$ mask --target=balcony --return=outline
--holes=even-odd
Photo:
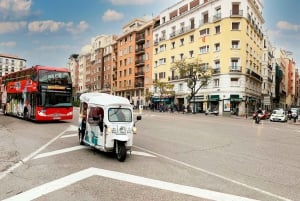
[[[230,66],[229,68],[229,72],[233,73],[238,72],[238,73],[242,72],[242,67],[240,66]]]
[[[145,52],[145,48],[144,47],[140,47],[136,49],[136,54],[141,54]]]
[[[220,68],[214,68],[216,69],[212,69],[212,74],[219,74],[220,72]]]
[[[181,35],[195,29],[195,26],[194,25],[190,25],[190,26],[183,27],[178,30],[174,31],[169,35],[170,37],[171,38]]]
[[[136,43],[140,43],[145,42],[145,35],[143,34],[139,34],[141,35],[137,35],[136,39]]]
[[[213,16],[213,22],[215,22],[221,20],[221,13],[217,13],[217,14]]]
[[[137,72],[136,71],[135,76],[138,77],[144,76],[145,73],[143,72]]]
[[[144,65],[145,62],[144,59],[136,59],[135,61],[135,65],[138,66]]]
[[[140,83],[135,83],[135,87],[138,88],[143,88],[144,87],[144,83],[142,82],[138,82]]]
[[[235,11],[231,10],[230,13],[230,17],[242,17],[243,15],[243,10],[233,10]]]

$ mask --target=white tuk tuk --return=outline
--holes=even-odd
[[[133,118],[133,108],[128,99],[125,98],[104,93],[85,93],[80,96],[79,134],[79,141],[81,145],[88,145],[104,152],[112,152],[116,153],[117,159],[122,162],[126,159],[127,151],[131,151],[133,143],[133,136],[136,132],[135,122]],[[141,120],[141,116],[139,114],[136,121]]]

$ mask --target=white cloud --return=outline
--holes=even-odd
[[[103,21],[117,21],[123,18],[124,17],[122,13],[119,13],[116,11],[110,9],[106,11],[102,17]]]
[[[67,29],[66,27],[67,31],[68,31],[73,34],[75,34],[73,35],[81,33],[87,30],[89,26],[89,24],[85,21],[80,21],[80,23],[78,25],[74,26],[73,23],[68,23],[67,25]]]
[[[6,42],[2,42],[0,43],[0,47],[12,47],[16,46],[16,42],[14,41],[10,41]]]
[[[115,5],[143,5],[148,4],[153,2],[153,0],[110,0],[111,3]]]
[[[280,29],[285,30],[297,31],[300,30],[300,25],[292,24],[288,22],[284,21],[280,21],[277,23],[277,27]]]
[[[48,21],[35,21],[28,24],[28,28],[30,32],[45,32],[49,31],[51,32],[55,32],[59,31],[63,26],[64,28],[64,23],[62,22],[58,22],[50,20],[46,20]]]
[[[20,22],[0,22],[0,34],[10,33],[15,32],[26,27],[27,23],[28,22],[22,21]]]
[[[51,20],[46,20],[48,21],[35,21],[28,24],[28,28],[30,32],[36,32],[40,33],[45,32],[52,32],[50,33],[57,32],[63,30],[65,30],[73,34],[76,34],[84,32],[89,26],[87,22],[83,21],[81,21],[78,25],[74,25],[74,23],[72,22],[64,23],[66,22],[59,22]]]
[[[5,19],[15,19],[21,17],[23,17],[29,15],[31,6],[32,4],[32,0],[0,0],[0,13],[2,18]]]

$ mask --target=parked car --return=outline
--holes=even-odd
[[[282,122],[287,122],[287,118],[288,119],[286,111],[282,109],[277,109],[273,110],[271,115],[270,117],[270,121],[274,121],[275,123],[275,121]]]
[[[216,116],[220,113],[216,110],[206,110],[205,115],[210,115],[208,114],[216,115]]]

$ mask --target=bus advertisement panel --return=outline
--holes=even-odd
[[[2,102],[4,114],[19,117],[36,121],[69,120],[73,118],[72,93],[72,85],[70,72],[68,69],[62,68],[42,66],[35,66],[6,75],[2,77]]]

